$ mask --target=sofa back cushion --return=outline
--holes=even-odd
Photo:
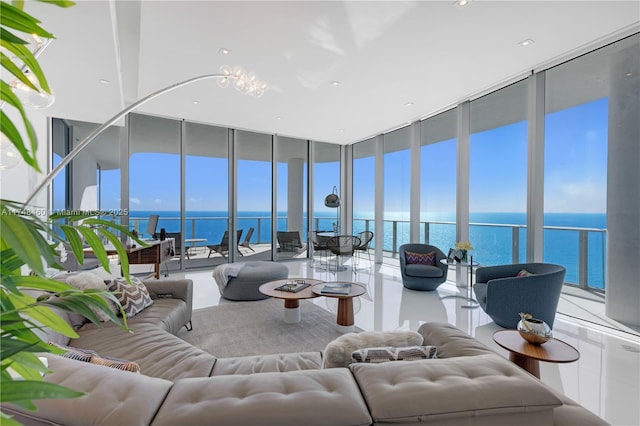
[[[87,394],[79,398],[65,399],[50,399],[34,400],[38,411],[30,412],[8,404],[3,404],[2,411],[18,412],[27,417],[46,420],[43,424],[49,424],[76,426],[89,425],[149,425],[165,399],[172,385],[169,381],[128,372],[53,355],[47,354],[49,369],[53,371],[45,375],[44,381],[62,385]],[[26,424],[38,424],[29,420]]]
[[[422,360],[410,362],[392,362],[380,364],[369,364],[357,363],[350,366],[375,422],[380,423],[406,422],[408,418],[418,422],[441,424],[511,424],[539,426],[553,425],[553,409],[561,405],[561,401],[540,382],[514,364],[494,353],[477,356]]]
[[[58,345],[66,345],[70,342],[70,337],[64,335],[47,327],[40,326],[31,330],[45,343],[51,342]],[[52,311],[72,328],[75,328],[69,316],[68,312],[58,308],[49,306]],[[32,297],[37,298],[43,295],[49,295],[50,293],[38,290],[24,289],[23,293]],[[32,319],[30,320],[40,325],[37,321]]]
[[[118,327],[113,327],[81,329],[79,338],[71,340],[70,345],[79,348],[91,349],[103,356],[124,359],[138,363],[143,374],[168,380],[174,380],[187,377],[205,377],[211,374],[216,358],[212,355],[163,330],[156,325],[143,324],[139,325],[131,324],[134,333],[125,332]]]
[[[230,375],[179,380],[174,385],[154,421],[152,426],[195,425],[223,425],[227,426],[262,425],[294,426],[359,425],[370,425],[372,421],[361,394],[350,372],[346,369],[329,369],[251,374],[247,375]]]

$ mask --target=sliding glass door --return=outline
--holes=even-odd
[[[236,216],[236,243],[242,243],[250,228],[254,229],[251,241],[263,252],[267,251],[276,240],[272,237],[272,174],[273,144],[271,135],[262,134],[239,130],[234,132],[237,159],[236,176],[237,211]],[[265,260],[270,260],[271,256],[265,255]],[[235,256],[240,256],[236,252]]]
[[[228,178],[229,174],[228,145],[229,129],[203,124],[184,122],[184,178],[185,182],[184,211],[184,247],[186,267],[205,267],[227,262],[228,256],[222,243],[230,215],[228,206],[229,194]],[[208,246],[219,246],[218,250],[211,250]]]

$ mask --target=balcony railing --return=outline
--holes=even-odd
[[[605,291],[605,255],[606,229],[544,226],[544,261],[564,265],[567,270],[565,282],[583,289]],[[494,265],[510,263],[526,263],[526,226],[517,224],[469,223],[470,240],[474,246],[472,253],[474,259],[484,265]],[[429,222],[421,222],[421,241],[442,248],[445,253],[454,245],[456,233],[455,222],[433,221]],[[393,256],[397,254],[399,246],[410,241],[409,221],[383,220],[384,234],[383,250]],[[373,230],[374,219],[353,219],[354,233],[366,230]]]
[[[563,265],[567,268],[566,283],[585,289],[605,291],[605,253],[606,229],[544,226],[544,261]],[[470,223],[470,240],[474,246],[472,253],[477,261],[484,265],[493,265],[509,263],[521,263],[526,261],[526,226],[517,224],[504,224]],[[198,238],[206,238],[208,244],[218,244],[227,227],[228,217],[195,216],[185,218],[185,239]],[[446,252],[455,243],[455,222],[437,221],[421,222],[421,241],[441,248]],[[409,242],[409,221],[383,220],[384,232],[383,250],[393,256],[397,254],[400,245]],[[251,244],[272,244],[271,216],[237,217],[237,228],[247,232],[250,227],[254,227],[254,232]],[[161,217],[158,226],[158,232],[163,227],[168,232],[178,232],[181,220],[177,217]],[[375,219],[353,219],[353,233],[374,229]],[[314,217],[313,221],[315,230],[332,230],[336,218]],[[146,227],[147,218],[130,218],[131,228],[143,233]],[[278,217],[278,229],[287,229],[287,217]],[[301,239],[306,240],[306,228],[301,231]]]

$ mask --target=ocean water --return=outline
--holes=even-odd
[[[566,282],[577,284],[580,280],[579,274],[580,244],[582,238],[584,257],[588,266],[587,280],[589,287],[603,289],[605,270],[606,215],[602,213],[585,214],[575,213],[547,213],[544,217],[544,261],[564,265],[567,269]],[[470,253],[481,265],[493,265],[526,261],[526,213],[470,213],[469,239],[474,248]],[[219,243],[227,226],[227,211],[195,211],[185,214],[185,238],[206,238],[209,245]],[[423,221],[429,221],[428,228],[421,224],[421,242],[425,242],[427,233],[429,243],[441,248],[446,254],[455,242],[455,213],[424,216]],[[272,238],[269,212],[259,211],[247,211],[238,213],[237,227],[243,230],[242,240],[250,227],[254,227],[254,232],[251,243],[269,243]],[[385,213],[383,248],[387,251],[393,251],[403,244],[409,242],[409,222],[401,219],[405,214]],[[164,227],[167,232],[179,232],[180,224],[178,211],[131,211],[130,216],[136,229],[144,234],[149,214],[160,214],[157,231]],[[374,231],[373,213],[354,213],[353,234],[368,229]],[[332,230],[337,217],[331,212],[319,212],[314,215],[314,230]],[[277,219],[277,229],[287,230],[286,213],[279,213]],[[301,234],[303,240],[307,234],[306,225]],[[514,239],[517,249],[514,254]]]

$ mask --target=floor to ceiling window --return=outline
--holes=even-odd
[[[52,168],[57,167],[65,156],[70,152],[70,131],[69,127],[64,120],[58,119],[52,119]],[[68,165],[65,170],[57,175],[52,182],[52,209],[55,211],[62,211],[66,209],[70,206],[69,193],[67,186],[69,181],[69,172],[70,168]],[[61,232],[56,226],[53,231],[57,234]]]
[[[181,177],[181,155],[180,151],[181,129],[181,121],[131,113],[129,123],[129,211],[130,227],[137,230],[145,238],[151,237],[150,233],[155,230],[147,229],[149,216],[155,214],[159,215],[159,220],[154,233],[159,234],[163,228],[168,233],[181,233],[180,223]]]
[[[185,186],[184,212],[185,220],[184,231],[185,243],[185,252],[189,250],[189,255],[186,261],[186,267],[192,266],[197,267],[227,262],[225,253],[223,249],[209,253],[208,245],[220,245],[227,227],[229,216],[228,204],[229,200],[228,181],[229,172],[228,149],[228,129],[196,123],[184,122]],[[206,252],[207,256],[199,256],[198,252]]]
[[[527,200],[527,151],[528,147],[527,94],[527,81],[521,81],[470,102],[470,159],[469,182],[469,239],[474,248],[472,254],[475,260],[485,265],[507,264],[525,259],[525,232]]]
[[[375,139],[369,139],[353,145],[353,164],[352,168],[353,182],[352,198],[353,212],[352,228],[354,235],[364,231],[369,231],[373,232],[375,228],[375,201],[376,197],[375,190]],[[375,246],[372,240],[370,247]]]
[[[277,259],[282,259],[306,257],[307,225],[307,196],[308,156],[307,141],[298,139],[283,137],[277,137],[277,147],[276,172],[277,190],[276,209],[277,215],[276,224],[277,238],[281,243],[277,252]]]
[[[421,231],[420,242],[427,243],[435,246],[447,253],[447,248],[452,247],[455,241],[456,231],[455,225],[456,217],[456,194],[457,182],[456,178],[457,158],[457,114],[455,109],[437,115],[421,122],[421,129],[420,154],[421,158],[420,195],[420,213]]]
[[[334,192],[341,196],[340,191],[340,145],[318,142],[314,142],[312,146],[313,152],[314,167],[313,195],[313,230],[318,231],[339,231],[341,228],[340,219],[340,207],[336,208],[326,207],[324,203],[325,197]]]
[[[121,186],[120,147],[124,138],[124,128],[119,126],[111,126],[96,137],[94,142],[81,151],[73,161],[53,180],[53,210],[62,211],[73,209],[88,211],[99,211],[102,219],[114,221],[119,224],[122,217],[126,215],[126,211],[121,208]],[[69,152],[86,138],[99,125],[91,123],[70,120],[52,119],[52,166],[56,167]]]
[[[383,150],[384,156],[384,236],[383,249],[393,255],[396,254],[400,245],[410,242],[410,186],[411,180],[410,155],[410,127],[405,127],[384,135]]]
[[[237,148],[237,168],[236,172],[237,180],[236,184],[237,194],[237,215],[236,224],[237,232],[236,239],[241,240],[250,227],[254,227],[257,243],[276,243],[276,239],[272,237],[272,167],[273,149],[272,136],[270,135],[237,130],[234,135]]]

